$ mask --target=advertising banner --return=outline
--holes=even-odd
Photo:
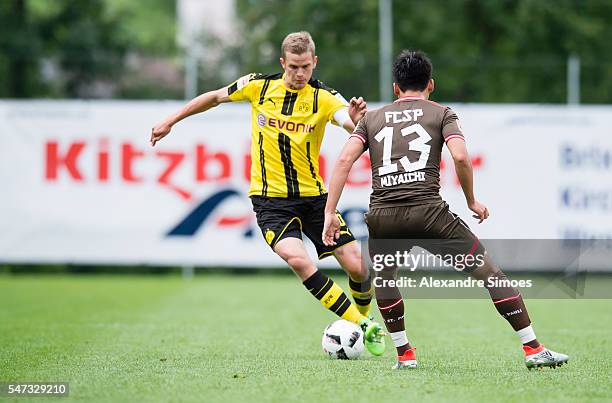
[[[250,106],[243,104],[226,104],[181,122],[154,149],[149,145],[150,127],[181,107],[181,102],[61,101],[0,102],[0,181],[3,185],[0,200],[0,262],[37,262],[265,267],[284,267],[284,263],[270,250],[257,226],[248,195],[250,160]],[[493,239],[541,239],[612,238],[612,107],[579,107],[520,105],[454,105],[462,124],[475,173],[475,197],[488,206],[492,216],[479,226],[468,210],[448,152],[444,150],[441,176],[442,196],[479,237]],[[362,214],[367,210],[370,190],[370,161],[365,153],[352,169],[339,207],[356,238],[368,237]],[[330,123],[322,148],[320,162],[322,177],[328,182],[338,153],[349,135]],[[331,258],[320,264],[329,267],[338,265]]]

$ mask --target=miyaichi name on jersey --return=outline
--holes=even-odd
[[[421,181],[425,181],[425,172],[408,172],[394,175],[388,175],[380,178],[380,182],[381,186],[386,187],[395,186],[400,184]]]

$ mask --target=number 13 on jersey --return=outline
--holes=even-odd
[[[408,150],[420,152],[419,160],[411,163],[406,155],[402,156],[399,161],[403,168],[407,172],[413,172],[425,168],[430,152],[431,146],[427,144],[432,138],[420,124],[414,124],[401,129],[400,133],[405,136],[415,133],[419,136],[412,140],[408,144]],[[379,142],[384,141],[383,146],[383,166],[379,167],[379,175],[381,176],[397,172],[398,167],[396,162],[391,162],[393,136],[394,128],[387,125],[374,138]]]

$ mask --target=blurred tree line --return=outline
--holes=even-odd
[[[435,99],[453,102],[531,102],[564,103],[566,99],[566,72],[568,55],[575,54],[581,61],[582,103],[612,103],[612,2],[608,0],[433,0],[414,2],[395,0],[393,4],[393,54],[404,48],[420,48],[432,58],[437,86]],[[176,1],[171,0],[1,0],[0,5],[0,97],[180,98],[182,94],[182,51],[176,46]],[[281,40],[289,31],[307,30],[313,33],[320,61],[315,75],[347,96],[361,95],[372,101],[378,100],[378,0],[235,0],[237,21],[241,42],[223,49],[223,65],[233,64],[239,72],[277,72]],[[200,91],[227,84],[226,69],[202,66]]]
[[[175,68],[167,66],[164,72],[163,61],[175,57],[177,53],[175,42],[175,0],[147,0],[143,2],[128,0],[0,0],[0,98],[58,97],[63,98],[85,97],[90,98],[168,96],[180,96],[182,89],[165,86],[164,76],[177,75]]]
[[[583,103],[612,103],[612,0],[432,0],[415,2],[395,0],[393,4],[393,55],[406,48],[424,50],[432,59],[436,84],[435,99],[456,102],[525,102],[564,103],[566,99],[566,73],[568,56],[573,53],[580,58],[582,66],[581,82]],[[251,32],[245,39],[241,62],[245,71],[277,71],[280,44],[286,33],[303,29],[311,32],[316,42],[319,59],[316,75],[346,96],[361,95],[371,100],[378,100],[378,59],[379,39],[378,0],[316,0],[282,1],[237,0],[245,31]]]

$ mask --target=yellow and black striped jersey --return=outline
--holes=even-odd
[[[314,196],[326,193],[323,181],[319,173],[319,153],[327,122],[332,121],[335,112],[348,105],[346,100],[336,91],[313,79],[301,90],[290,90],[284,84],[283,74],[267,75],[253,73],[239,79],[228,87],[228,95],[231,101],[250,101],[252,108],[251,182],[249,196],[256,195],[272,197],[289,197]]]

